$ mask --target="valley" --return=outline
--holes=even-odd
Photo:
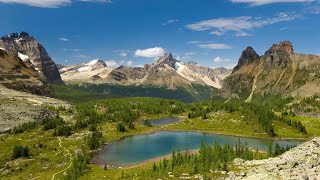
[[[117,46],[104,42],[94,49],[86,43],[105,35],[87,39],[78,45],[87,45],[82,49],[69,48],[68,43],[81,41],[81,37],[75,34],[70,39],[63,37],[57,38],[60,43],[47,43],[56,36],[48,37],[35,30],[34,35],[39,37],[42,42],[25,32],[11,33],[0,38],[0,179],[63,179],[68,180],[109,179],[156,180],[176,179],[320,179],[320,56],[315,54],[297,53],[291,41],[284,41],[268,46],[267,41],[259,43],[258,49],[269,47],[262,56],[246,43],[236,65],[231,59],[216,56],[212,61],[214,65],[204,61],[213,51],[239,52],[233,49],[239,47],[200,41],[183,42],[189,49],[193,46],[202,50],[196,53],[189,51],[182,54],[174,47],[166,49],[159,47],[133,50],[123,50],[109,49],[107,58],[95,58],[104,46]],[[217,21],[208,20],[184,26],[199,32],[211,30]],[[234,30],[237,38],[252,36],[239,26],[228,31],[224,26],[209,34],[219,36]],[[259,18],[241,17],[239,21],[259,21]],[[261,24],[272,24],[278,21],[270,17]],[[279,17],[289,22],[289,15],[280,13]],[[172,23],[179,23],[179,20],[163,23],[163,29]],[[219,23],[234,25],[225,19],[218,19]],[[120,56],[123,60],[113,61],[114,56]],[[307,50],[297,43],[297,50]],[[46,47],[56,53],[50,56]],[[80,1],[77,3],[93,3],[88,1]],[[74,1],[69,1],[66,6],[71,5]],[[199,64],[195,61],[199,57]]]

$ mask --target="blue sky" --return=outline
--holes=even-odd
[[[293,41],[295,51],[313,54],[320,54],[320,0],[188,0],[44,0],[0,0],[0,15],[1,19],[0,36],[15,32],[26,31],[42,43],[56,63],[69,65],[88,61],[97,58],[105,59],[110,66],[124,65],[137,66],[147,63],[153,63],[155,58],[165,52],[169,52],[182,61],[195,61],[202,65],[212,67],[233,67],[237,62],[242,50],[251,45],[259,54],[263,54],[272,44],[285,40]]]

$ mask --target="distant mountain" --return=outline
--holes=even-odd
[[[108,76],[112,70],[112,69],[108,68],[104,60],[98,59],[96,59],[89,62],[71,66],[64,66],[58,65],[60,66],[59,70],[61,74],[62,80],[63,78],[65,82],[73,84],[86,82],[87,83],[103,83]]]
[[[59,70],[64,81],[69,84],[86,83],[101,84],[105,83],[125,85],[147,85],[163,87],[167,87],[171,89],[174,89],[178,87],[191,87],[191,84],[196,84],[214,87],[220,89],[222,80],[230,74],[232,71],[224,68],[213,69],[199,66],[198,64],[189,62],[184,64],[172,57],[172,54],[165,54],[164,56],[159,58],[157,62],[152,64],[147,64],[143,67],[133,67],[121,66],[113,70],[103,65],[96,68],[91,67],[97,61],[91,61],[87,63],[72,66],[64,67]]]
[[[201,76],[206,80],[207,76],[211,81],[208,82],[212,83],[213,82],[212,86],[213,86],[219,89],[222,87],[223,81],[226,77],[230,75],[232,70],[231,69],[227,69],[223,67],[212,69],[214,68],[205,67],[201,66],[196,63],[191,61],[184,64],[186,67],[194,73],[195,73]]]
[[[0,49],[0,84],[8,88],[14,89],[20,91],[30,92],[31,93],[40,95],[53,96],[53,91],[47,84],[44,79],[44,78],[39,75],[38,71],[33,68],[26,65],[20,57],[10,55],[4,51],[5,50]]]
[[[256,53],[252,47],[249,47],[243,51],[237,66],[234,68],[232,73],[225,81],[223,89],[226,95],[238,95],[247,98],[247,101],[251,101],[252,96],[256,93],[263,94],[269,93],[270,94],[277,94],[297,96],[309,96],[317,94],[320,94],[320,57],[316,55],[311,55],[294,53],[292,43],[288,41],[284,41],[273,45],[270,49],[266,51],[264,55],[260,56]]]
[[[57,67],[53,60],[52,60],[43,46],[34,38],[30,36],[25,31],[20,33],[13,33],[5,36],[0,39],[0,48],[6,51],[9,55],[16,56],[20,57],[24,62],[28,66],[34,68],[38,71],[41,76],[43,76],[47,83],[52,84],[64,84],[61,78]]]

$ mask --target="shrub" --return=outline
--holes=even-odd
[[[29,149],[26,145],[26,147],[23,147],[19,145],[18,145],[14,147],[12,153],[12,159],[16,159],[22,157],[29,157]]]

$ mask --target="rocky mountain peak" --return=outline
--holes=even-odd
[[[107,65],[105,61],[100,59],[99,58],[96,64],[102,66],[103,67],[107,67]]]
[[[19,32],[21,33],[16,32],[14,33],[12,33],[3,37],[2,39],[16,39],[25,38],[29,38],[30,37],[28,33],[24,32]]]
[[[240,57],[237,65],[233,70],[233,72],[237,71],[239,69],[243,66],[247,64],[249,64],[259,59],[259,55],[256,52],[252,47],[248,46],[243,52],[242,50],[242,53]]]
[[[100,59],[97,59],[93,60],[87,63],[86,65],[88,66],[92,66],[92,69],[105,68],[107,68],[107,65],[104,60]]]
[[[50,84],[64,84],[60,76],[57,66],[48,54],[45,48],[34,38],[30,36],[25,31],[20,33],[12,33],[1,38],[0,41],[0,48],[5,50],[9,55],[23,57],[27,57],[31,64],[38,71],[41,76],[45,78],[46,82]]]
[[[292,54],[294,53],[293,48],[293,46],[291,42],[289,41],[284,41],[277,44],[273,44],[271,48],[269,50],[265,52],[265,55],[269,55],[279,52],[284,52],[288,54]]]
[[[165,53],[157,62],[156,64],[159,65],[165,65],[165,64],[175,69],[176,68],[175,66],[176,62],[180,62],[174,58],[173,57],[171,53]]]

